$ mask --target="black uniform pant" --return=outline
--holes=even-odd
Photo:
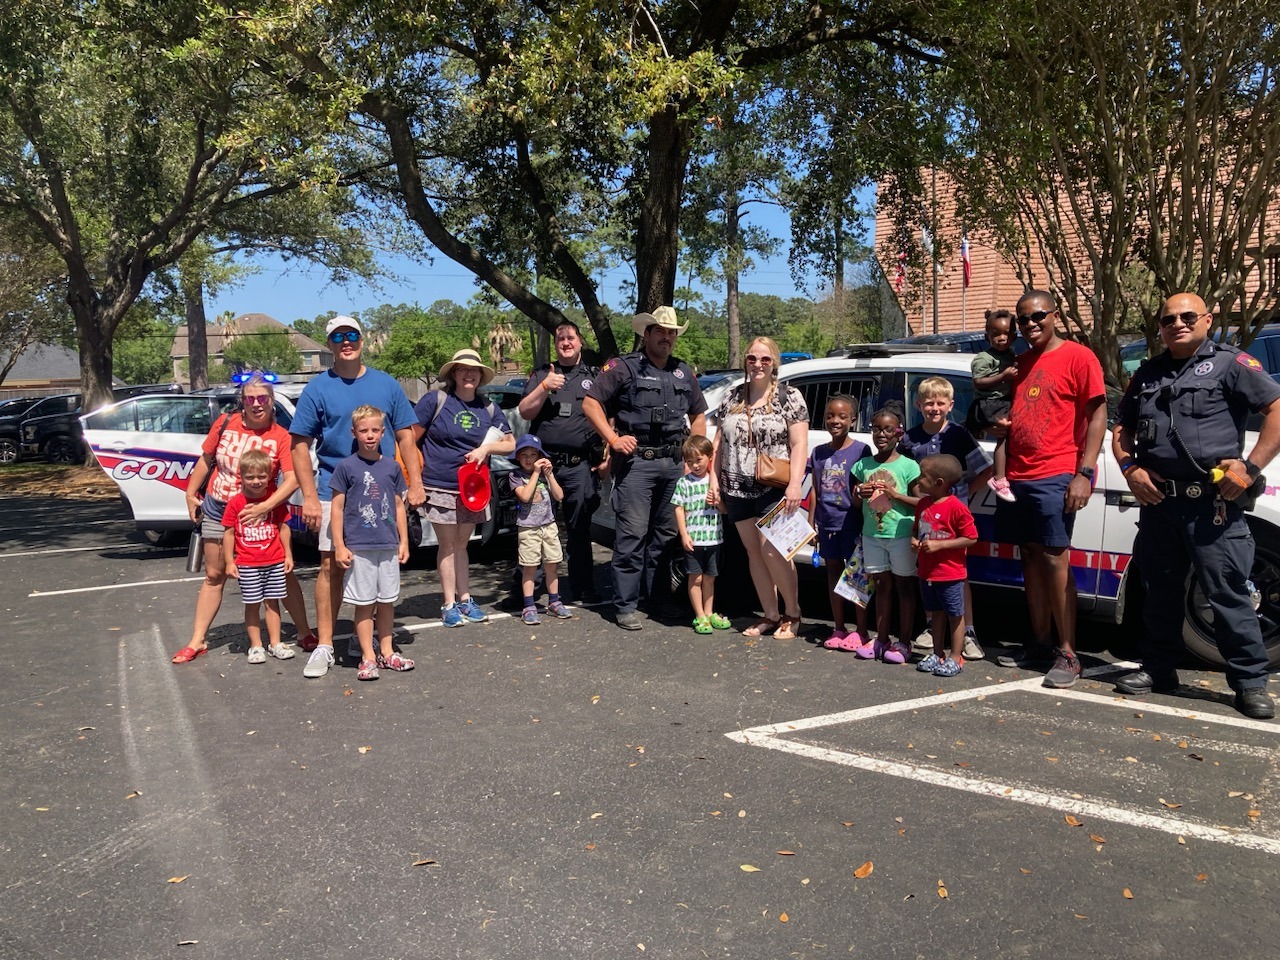
[[[566,528],[568,577],[572,597],[578,599],[594,590],[591,525],[593,516],[600,504],[599,479],[589,463],[584,460],[576,465],[556,468],[555,475],[564,492],[564,498],[561,504],[561,514]]]
[[[1266,686],[1268,657],[1246,582],[1254,560],[1254,545],[1243,511],[1233,503],[1224,503],[1222,525],[1213,523],[1220,510],[1216,497],[1208,495],[1193,499],[1178,496],[1141,509],[1136,544],[1140,558],[1142,581],[1146,593],[1144,619],[1146,629],[1142,647],[1145,669],[1156,675],[1173,672],[1183,649],[1182,634],[1186,606],[1188,569],[1192,568],[1213,614],[1216,642],[1225,659],[1228,684],[1236,690]]]
[[[655,599],[655,577],[673,543],[678,544],[674,507],[671,501],[677,483],[683,473],[682,461],[671,456],[650,460],[636,456],[626,457],[616,456],[613,462],[614,485],[611,498],[615,519],[615,538],[611,572],[614,591],[614,603],[618,613],[633,612],[642,596]]]

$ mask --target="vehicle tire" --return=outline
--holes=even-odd
[[[20,453],[18,444],[14,440],[7,438],[0,438],[0,464],[8,464],[16,462],[19,458]]]
[[[142,530],[142,535],[147,542],[154,547],[161,549],[174,549],[188,545],[190,538],[190,532],[170,530],[163,531],[155,530]]]
[[[80,464],[84,459],[84,452],[81,445],[73,437],[66,435],[59,435],[51,438],[45,443],[44,452],[46,461],[53,464],[70,465]]]
[[[1255,541],[1255,556],[1250,578],[1261,595],[1258,616],[1271,667],[1280,666],[1280,531],[1270,525],[1250,519],[1249,525]],[[1213,629],[1213,616],[1193,575],[1189,582],[1183,633],[1184,643],[1188,651],[1206,662],[1221,667],[1226,663],[1218,648]]]

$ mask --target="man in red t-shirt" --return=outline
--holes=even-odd
[[[1052,294],[1032,289],[1017,304],[1017,325],[1031,349],[1019,358],[1011,412],[1007,421],[1008,453],[1007,475],[1015,501],[997,503],[996,540],[1019,544],[1034,642],[1012,655],[997,657],[1002,666],[1049,667],[1044,686],[1063,688],[1073,686],[1081,671],[1075,652],[1076,590],[1068,559],[1075,514],[1088,503],[1106,425],[1105,389],[1101,365],[1091,349],[1058,336],[1056,325],[1060,315]],[[1057,625],[1058,648],[1052,648],[1052,628]]]

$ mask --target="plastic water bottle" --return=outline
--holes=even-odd
[[[816,568],[820,567],[821,561],[819,546],[817,541],[815,540],[811,556],[811,562],[813,567]]]

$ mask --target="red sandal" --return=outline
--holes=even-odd
[[[185,646],[173,656],[171,662],[175,664],[187,663],[208,652],[207,646],[197,649],[189,646]]]

